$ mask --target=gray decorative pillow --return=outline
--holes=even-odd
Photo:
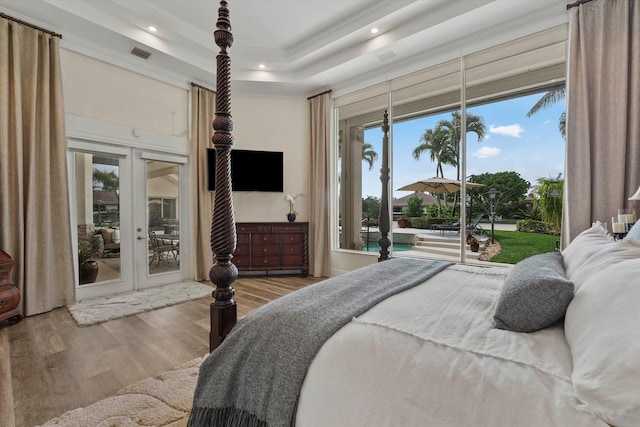
[[[640,221],[637,221],[629,231],[625,238],[623,239],[626,241],[633,241],[639,243],[640,243]]]
[[[506,279],[494,315],[495,324],[497,328],[520,332],[533,332],[550,326],[562,318],[574,294],[574,284],[565,277],[561,252],[550,252],[529,257],[516,264]]]

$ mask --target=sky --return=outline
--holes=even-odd
[[[559,102],[546,109],[540,110],[529,118],[525,115],[544,93],[542,93],[470,108],[466,111],[484,118],[488,135],[479,143],[475,133],[467,134],[467,168],[466,175],[512,171],[519,173],[522,178],[534,185],[539,178],[555,177],[564,172],[565,142],[558,129],[559,118],[564,110],[564,101]],[[451,120],[451,112],[394,124],[392,137],[393,141],[392,189],[394,199],[411,194],[405,191],[397,191],[398,188],[416,181],[436,176],[436,164],[430,160],[428,151],[417,160],[412,157],[413,150],[421,143],[420,138],[426,129],[433,129],[438,121],[443,119]],[[379,157],[372,170],[368,170],[368,164],[363,161],[363,197],[371,196],[380,197],[381,189],[380,177],[382,132],[380,128],[365,130],[365,142],[372,144]],[[443,166],[445,178],[456,179],[456,168],[451,166]]]

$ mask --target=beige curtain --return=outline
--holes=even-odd
[[[0,17],[0,247],[12,257],[15,263],[12,277],[21,293],[21,310],[23,315],[33,315],[75,302],[75,293],[66,156],[66,141],[58,39],[59,38]]]
[[[640,185],[640,86],[640,2],[627,0],[597,0],[569,9],[570,27],[568,61],[567,104],[567,152],[563,218],[563,245],[565,248],[569,241],[596,220],[610,223],[618,208],[639,208],[627,200]]]
[[[325,93],[309,98],[310,110],[310,139],[311,143],[310,184],[310,274],[316,277],[328,277],[330,273],[330,245],[329,222],[330,191],[329,182],[329,170],[330,160],[329,156],[330,140],[330,93]]]
[[[211,140],[214,131],[212,126],[215,113],[215,93],[199,86],[192,86],[191,96],[192,100],[192,115],[191,132],[192,138],[191,142],[193,183],[197,184],[193,188],[193,198],[196,207],[195,230],[194,240],[195,244],[193,260],[195,264],[193,268],[196,280],[209,280],[209,271],[213,264],[213,256],[210,243],[210,233],[212,217],[212,207],[213,199],[211,194],[207,190],[207,169],[206,152],[208,147],[213,147]]]

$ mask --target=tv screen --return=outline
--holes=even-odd
[[[230,158],[231,164],[232,191],[283,192],[283,152],[248,150],[240,150],[232,149]],[[216,152],[214,148],[207,148],[207,187],[208,191],[215,191],[215,166]]]

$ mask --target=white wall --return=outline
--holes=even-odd
[[[305,193],[305,197],[298,198],[295,203],[295,208],[298,213],[298,221],[308,221],[309,157],[310,153],[308,101],[303,99],[232,97],[231,109],[234,126],[234,148],[273,151],[282,151],[284,155],[284,193],[234,192],[233,199],[236,222],[267,221],[286,221],[286,215],[289,211],[289,204],[283,200],[285,194]]]
[[[65,113],[116,124],[135,129],[140,129],[169,136],[188,137],[188,126],[189,91],[185,88],[180,88],[71,51],[61,49],[62,78],[65,103]]]

